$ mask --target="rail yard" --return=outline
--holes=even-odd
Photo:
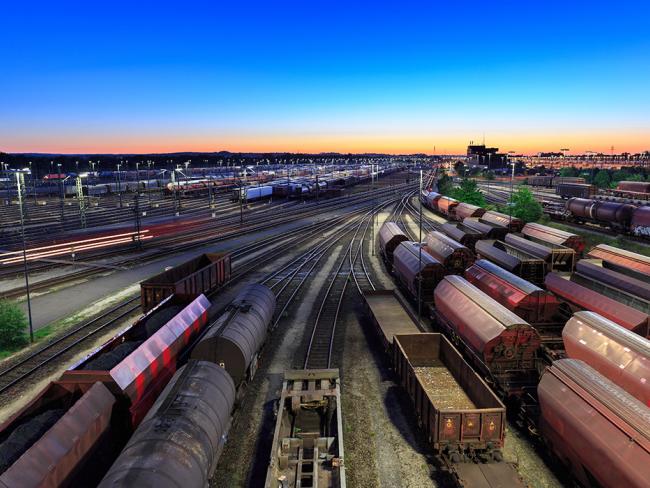
[[[584,235],[620,235],[642,246],[650,233],[649,184],[622,184],[603,193],[579,178],[531,175],[525,183],[550,221],[532,222],[503,213],[514,182],[479,180],[477,187],[491,207],[470,204],[438,192],[444,166],[437,158],[365,158],[354,162],[334,160],[321,164],[218,167],[160,181],[154,173],[95,175],[93,180],[66,186],[61,172],[49,174],[37,185],[4,189],[0,254],[0,293],[28,313],[36,343],[7,355],[0,364],[0,487],[141,487],[427,487],[647,487],[650,472],[650,257],[610,244],[588,245]],[[570,230],[549,226],[555,220]]]

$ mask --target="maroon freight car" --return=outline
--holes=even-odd
[[[527,223],[523,228],[521,232],[527,238],[539,243],[546,245],[550,244],[556,246],[562,246],[572,248],[578,256],[582,255],[585,245],[585,241],[584,237],[540,224],[536,223]]]
[[[183,296],[196,296],[200,294],[205,294],[223,284],[230,279],[231,271],[231,262],[229,253],[207,253],[193,259],[145,280],[140,283],[141,289],[141,304],[143,312],[147,312],[167,297],[172,295]]]
[[[602,260],[604,266],[625,274],[628,274],[644,281],[650,281],[650,258],[643,255],[603,244],[599,244],[592,249],[587,255],[587,257]]]
[[[434,293],[435,313],[438,323],[450,336],[459,338],[459,342],[475,360],[476,365],[483,371],[499,379],[498,384],[506,395],[518,395],[534,381],[534,359],[541,342],[538,332],[525,321],[487,295],[460,276],[446,276],[436,288]]]
[[[422,203],[428,208],[437,212],[438,208],[437,201],[443,196],[436,192],[429,191],[423,190],[420,196]]]
[[[483,239],[503,240],[508,233],[508,228],[497,225],[481,222],[477,219],[473,218],[464,218],[462,224],[481,234]]]
[[[376,290],[374,291],[368,291],[363,293],[364,302],[366,311],[379,336],[385,351],[391,353],[393,343],[393,339],[396,334],[416,334],[420,332],[415,319],[408,312],[408,307],[393,290]]]
[[[478,257],[487,259],[493,262],[499,266],[526,280],[535,284],[542,284],[546,273],[546,264],[543,260],[507,244],[501,241],[495,241],[481,240],[476,243],[475,248]]]
[[[393,253],[397,246],[402,242],[409,240],[402,229],[394,222],[385,222],[381,227],[379,231],[379,239],[380,251],[390,265],[393,263]]]
[[[650,193],[650,183],[646,182],[636,181],[620,181],[617,185],[617,190],[638,193],[646,193],[646,194]]]
[[[548,292],[517,276],[489,261],[481,259],[477,261],[465,271],[465,278],[472,284],[526,321],[532,324],[544,324],[552,322],[558,313],[560,305],[556,298]]]
[[[546,264],[546,271],[573,271],[575,264],[575,251],[570,248],[558,245],[549,244],[545,245],[529,240],[514,234],[508,234],[505,239],[506,243],[533,256],[543,260]]]
[[[645,282],[630,276],[601,266],[602,262],[597,260],[582,259],[577,265],[576,272],[585,277],[605,283],[609,286],[620,290],[626,293],[636,296],[650,302],[650,283]]]
[[[474,255],[468,248],[442,233],[437,231],[433,231],[428,234],[426,238],[426,251],[442,264],[449,273],[462,273],[475,259]]]
[[[156,313],[148,315],[95,350],[64,373],[60,382],[91,386],[98,381],[104,383],[115,396],[128,408],[131,426],[137,426],[176,370],[176,361],[180,353],[206,324],[208,311],[211,304],[204,295],[200,295],[153,332],[149,334],[148,329]],[[159,305],[161,314],[167,305],[172,308],[171,302],[174,297],[170,297]]]
[[[645,205],[637,208],[634,212],[631,220],[630,227],[631,230],[634,235],[642,237],[650,237],[650,206]]]
[[[445,223],[441,225],[441,229],[445,234],[461,244],[465,246],[473,252],[474,251],[476,242],[482,238],[482,234],[460,223]]]
[[[524,225],[524,222],[520,219],[516,217],[507,215],[499,212],[493,211],[487,211],[480,217],[479,221],[486,223],[495,225],[507,228],[510,232],[520,232]]]
[[[80,486],[82,482],[90,484],[89,479],[78,479],[91,453],[109,441],[108,437],[115,398],[103,384],[81,385],[55,382],[50,384],[30,402],[0,427],[0,448],[4,465],[0,467],[0,488],[29,487]],[[29,440],[37,432],[44,432],[38,438]]]
[[[424,250],[424,245],[415,242],[405,241],[398,246],[394,253],[394,271],[400,282],[407,290],[413,298],[417,300],[419,295],[423,303],[431,303],[433,300],[433,291],[446,272],[444,266]]]
[[[452,217],[458,221],[462,221],[466,218],[478,218],[482,217],[486,210],[481,207],[467,203],[461,202],[454,209]]]
[[[619,324],[625,328],[644,337],[648,335],[649,316],[644,313],[599,293],[553,273],[549,273],[546,277],[545,282],[546,288],[565,302],[571,305],[573,310],[587,310],[595,312]]]
[[[581,361],[572,359],[561,359],[545,370],[537,389],[541,413],[540,428],[542,435],[561,461],[571,468],[573,475],[585,486],[600,486],[604,488],[647,488],[650,475],[650,409]]]
[[[505,406],[461,355],[443,335],[434,333],[420,334],[396,335],[393,351],[393,363],[401,385],[406,390],[414,405],[417,416],[433,449],[449,458],[453,462],[459,462],[464,454],[472,456],[482,452],[496,460],[503,459],[500,450],[504,445],[505,422]]]
[[[568,357],[583,361],[649,407],[650,404],[650,341],[593,312],[577,312],[567,323],[562,332],[563,341]]]
[[[453,212],[455,207],[460,203],[459,201],[450,197],[443,196],[437,200],[437,210],[441,213],[446,216],[451,216]]]

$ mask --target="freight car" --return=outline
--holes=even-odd
[[[406,241],[399,244],[394,253],[394,257],[393,270],[399,281],[413,299],[417,301],[419,296],[424,304],[430,304],[433,300],[433,292],[435,288],[445,274],[445,269],[443,265],[429,254],[423,249],[424,245],[414,242]]]
[[[478,219],[470,218],[465,218],[462,223],[465,226],[482,235],[481,239],[486,239],[503,240],[508,233],[508,228],[479,221]]]
[[[579,223],[591,222],[623,232],[627,232],[630,228],[632,217],[636,208],[632,205],[622,203],[602,201],[596,201],[583,198],[571,198],[567,203],[566,210],[569,215],[569,220]]]
[[[562,336],[566,353],[568,357],[581,360],[639,400],[650,407],[650,382],[647,381],[650,376],[650,341],[593,312],[577,312],[567,323],[562,332]]]
[[[482,217],[486,210],[481,207],[467,203],[461,202],[454,209],[452,215],[453,219],[457,221],[462,221],[466,218],[478,218]]]
[[[621,193],[628,192],[634,194],[650,194],[650,183],[641,181],[620,181],[617,185],[616,190]]]
[[[125,417],[123,423],[129,427],[138,425],[176,370],[176,361],[181,352],[207,323],[207,313],[211,304],[203,294],[188,304],[177,297],[170,297],[131,326],[124,330],[71,367],[61,377],[60,382],[64,384],[83,385],[89,388],[97,382],[103,383],[118,400],[118,407]]]
[[[553,176],[549,175],[544,176],[529,176],[527,179],[527,184],[531,186],[539,186],[548,188],[552,187]]]
[[[429,191],[423,190],[420,195],[421,202],[428,208],[433,211],[438,211],[438,207],[437,204],[438,200],[443,196],[436,192]]]
[[[481,240],[476,243],[475,248],[478,257],[487,259],[516,275],[534,284],[541,285],[544,281],[544,277],[546,273],[546,264],[543,260],[522,251],[501,241]]]
[[[585,245],[585,238],[582,236],[539,224],[530,222],[525,225],[521,232],[526,238],[544,245],[564,246],[573,249],[578,257],[582,256]]]
[[[428,234],[426,238],[426,245],[425,250],[439,262],[443,265],[448,273],[456,274],[461,273],[474,261],[475,257],[468,248],[442,233],[437,231],[433,231]]]
[[[249,187],[238,188],[233,191],[232,200],[235,201],[251,202],[263,199],[270,199],[273,194],[273,186],[247,186]]]
[[[602,262],[597,260],[584,259],[579,261],[576,268],[576,272],[582,276],[605,283],[610,287],[618,289],[625,293],[650,301],[650,283],[643,281],[631,276],[603,267]]]
[[[541,325],[557,322],[560,309],[560,304],[554,296],[546,291],[487,260],[482,259],[477,261],[465,271],[464,277],[476,287],[532,325],[539,329]]]
[[[323,370],[291,370],[285,372],[272,444],[270,461],[265,483],[265,488],[290,487],[310,487],[345,488],[346,484],[344,456],[343,431],[339,373],[337,369],[325,369]]]
[[[146,313],[166,298],[174,294],[181,296],[193,296],[203,293],[207,293],[221,286],[229,280],[231,275],[231,261],[229,253],[207,253],[199,256],[145,280],[140,283],[141,291],[141,302],[142,310]]]
[[[644,337],[648,336],[649,316],[638,310],[560,276],[554,273],[549,273],[545,279],[546,288],[570,306],[573,311],[587,310],[592,311],[617,323],[629,330]]]
[[[400,227],[395,222],[385,222],[379,230],[379,240],[380,252],[390,267],[392,267],[393,261],[393,254],[398,245],[402,242],[409,240]]]
[[[408,306],[404,304],[398,294],[393,290],[376,290],[362,293],[366,312],[376,330],[382,344],[382,349],[392,356],[393,339],[396,334],[414,334],[420,332],[415,319],[408,311]]]
[[[643,281],[650,282],[650,258],[646,256],[604,244],[599,244],[589,251],[586,257],[603,260],[603,267],[612,269],[621,273],[627,274]]]
[[[537,381],[535,357],[541,343],[539,333],[525,321],[487,295],[463,278],[458,276],[446,276],[435,289],[434,296],[436,321],[441,329],[472,358],[473,364],[493,382],[495,387],[506,397],[518,396]]]
[[[519,218],[494,211],[487,211],[479,218],[479,222],[485,223],[506,228],[510,232],[520,232],[524,225],[524,222]]]
[[[237,386],[246,378],[251,379],[256,371],[258,354],[267,337],[268,329],[275,311],[276,299],[272,291],[264,285],[258,284],[250,284],[243,289],[220,316],[212,323],[196,346],[192,349],[191,358],[193,359],[213,362],[226,370]]]
[[[482,238],[483,238],[483,234],[480,233],[471,228],[460,223],[445,223],[440,226],[441,231],[445,234],[466,247],[471,251],[474,252],[476,242]]]
[[[642,488],[647,486],[650,475],[650,409],[581,361],[572,359],[563,359],[553,363],[544,373],[537,389],[541,413],[540,430],[547,444],[560,460],[571,469],[573,475],[585,486]]]
[[[507,234],[505,241],[506,243],[528,254],[543,260],[546,264],[546,271],[573,271],[575,264],[575,252],[573,249],[559,245],[549,244],[544,245],[524,238],[514,234]]]
[[[187,365],[178,370],[131,438],[122,452],[102,481],[99,486],[105,488],[145,486],[152,487],[202,488],[208,486],[227,436],[230,423],[230,416],[235,402],[236,392],[233,380],[223,368],[206,361],[190,361]]]
[[[576,197],[586,199],[595,197],[597,194],[597,189],[594,185],[574,183],[563,183],[556,185],[556,189],[555,193],[562,198],[565,199]]]
[[[449,217],[453,214],[455,207],[459,205],[459,201],[450,197],[443,196],[437,200],[437,211],[447,217]]]

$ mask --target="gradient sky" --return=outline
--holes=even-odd
[[[160,152],[192,150],[390,152],[462,153],[469,140],[486,142],[504,149],[530,153],[542,150],[603,151],[638,151],[650,149],[650,10],[649,2],[518,1],[349,3],[311,1],[267,2],[136,2],[6,2],[0,8],[0,152]]]

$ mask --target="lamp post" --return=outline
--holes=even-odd
[[[62,179],[61,168],[62,164],[61,163],[57,163],[58,174],[58,178],[60,189],[60,203],[61,217],[61,221],[62,223],[65,219],[64,212],[64,194],[65,188],[64,183]]]
[[[22,194],[24,183],[24,176],[23,172],[17,171],[16,174],[16,178],[18,198],[20,214],[22,247],[23,253],[23,262],[25,282],[28,310],[29,328],[30,342],[34,341],[30,293],[28,273],[28,266],[26,254],[26,247],[24,225],[23,198]]]
[[[418,274],[418,326],[421,322],[421,300],[422,286],[421,284],[422,278],[421,274],[422,270],[422,198],[418,198],[419,204],[419,240],[418,244],[419,254],[418,258],[419,260],[419,268],[420,272]],[[422,170],[420,169],[419,195],[423,194],[422,193],[423,185],[422,174]]]
[[[122,208],[122,203],[121,184],[121,178],[120,173],[121,163],[117,163],[117,176],[118,192],[119,204],[119,208]]]
[[[512,212],[514,184],[515,166],[515,161],[511,161],[512,167],[510,186],[510,200],[509,213],[510,217],[509,222],[510,230],[512,230]],[[514,154],[514,151],[508,151],[507,155],[508,161],[511,159],[510,154]]]

